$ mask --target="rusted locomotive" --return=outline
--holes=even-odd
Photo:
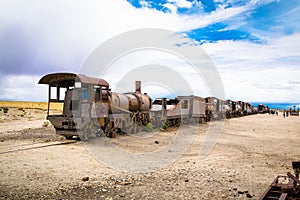
[[[57,134],[63,135],[68,138],[75,136],[80,136],[80,138],[85,139],[99,135],[105,135],[111,137],[115,137],[116,132],[120,132],[135,133],[137,125],[144,125],[150,122],[150,111],[152,104],[151,98],[146,94],[141,94],[141,83],[136,81],[136,91],[134,92],[121,94],[112,92],[108,84],[105,80],[87,76],[81,74],[65,73],[55,73],[46,75],[40,79],[39,84],[45,84],[49,85],[49,94],[47,119],[53,124]],[[62,115],[52,115],[48,112],[52,102],[64,102]]]

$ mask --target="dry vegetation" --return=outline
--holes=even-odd
[[[48,107],[48,103],[46,102],[34,102],[16,101],[0,101],[0,107],[15,108],[19,108],[30,109],[28,108],[35,109],[39,109],[46,110]],[[56,110],[62,110],[63,106],[63,104],[61,103],[51,103],[51,109]]]

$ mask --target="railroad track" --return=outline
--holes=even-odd
[[[78,142],[74,140],[72,141],[65,141],[61,142],[57,141],[53,142],[44,142],[32,143],[28,143],[16,145],[14,145],[0,146],[0,155],[3,154],[13,153],[15,152],[26,151],[36,149],[45,148],[54,146],[65,145],[70,144]]]

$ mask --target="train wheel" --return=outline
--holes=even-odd
[[[109,132],[109,137],[111,138],[115,138],[116,136],[116,132],[117,131],[113,130]]]
[[[178,118],[176,120],[176,126],[180,126],[181,120],[182,119]]]
[[[101,137],[105,136],[105,134],[101,127],[100,127],[97,132],[96,135],[96,137]]]
[[[171,122],[173,127],[174,126],[176,125],[176,119],[172,119]]]
[[[73,136],[68,135],[64,135],[67,140],[69,140],[73,139]]]
[[[83,141],[88,141],[89,139],[89,135],[87,130],[82,130],[84,131],[81,131],[80,135],[80,139]]]

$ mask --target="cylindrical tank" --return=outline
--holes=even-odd
[[[123,110],[129,110],[129,101],[127,97],[123,94],[115,93],[113,92],[110,99],[110,110],[114,112],[119,111],[115,108],[125,109]]]
[[[151,99],[148,95],[139,93],[127,93],[123,94],[117,93],[112,93],[110,100],[110,110],[114,112],[120,111],[120,109],[126,110],[134,112],[139,111],[149,111],[151,108]]]
[[[139,93],[127,93],[125,94],[129,100],[129,110],[132,111],[149,111],[151,108],[151,99],[148,95]]]
[[[143,111],[149,111],[151,109],[151,105],[152,101],[150,97],[148,95],[144,94],[138,94],[138,97],[139,95],[141,101],[140,110]]]
[[[138,96],[134,93],[125,93],[127,94],[123,94],[128,98],[129,102],[129,110],[135,112],[133,111],[138,111],[140,107],[140,102]]]

